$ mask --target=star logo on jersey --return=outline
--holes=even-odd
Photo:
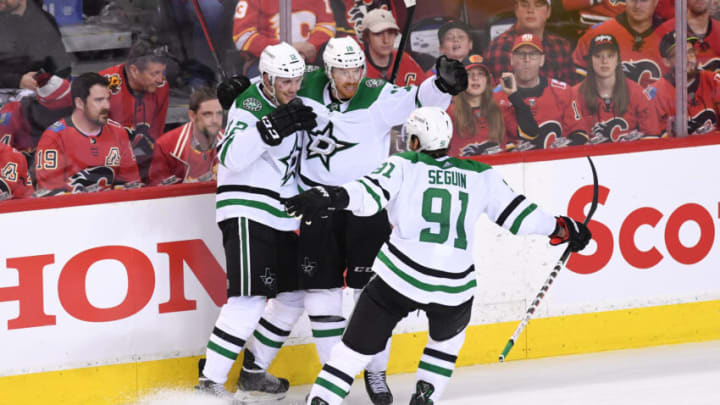
[[[309,277],[313,277],[316,271],[317,266],[317,262],[312,261],[308,258],[310,257],[305,256],[303,261],[304,262],[300,264],[300,266],[303,272],[304,273]]]
[[[260,275],[260,278],[267,288],[273,290],[275,289],[275,285],[277,281],[277,277],[276,273],[271,272],[269,267],[265,267],[265,273],[262,275]]]
[[[310,138],[310,141],[307,147],[307,159],[319,158],[327,170],[330,171],[330,160],[336,153],[353,147],[358,144],[342,141],[336,138],[333,133],[333,124],[330,120],[325,127],[320,131],[309,131],[308,134]]]
[[[299,145],[299,140],[296,135],[294,145],[290,153],[286,157],[279,159],[285,166],[285,172],[283,176],[281,185],[285,185],[293,176],[299,159],[301,149]]]

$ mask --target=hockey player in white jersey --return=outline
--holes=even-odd
[[[205,363],[200,365],[201,375],[196,389],[229,399],[233,396],[223,387],[231,367],[258,323],[268,298],[290,293],[297,289],[296,261],[298,220],[286,214],[280,201],[297,193],[295,174],[301,142],[296,132],[316,127],[315,114],[296,97],[305,72],[305,63],[295,49],[286,43],[266,47],[261,55],[259,63],[262,80],[246,89],[237,97],[230,110],[225,135],[218,147],[219,160],[216,203],[216,219],[222,233],[226,257],[228,294],[227,303],[223,305],[208,342]],[[288,380],[275,378],[263,369],[254,366],[252,356],[246,352],[238,386],[239,390],[265,393],[280,397],[288,390]]]
[[[341,186],[318,186],[285,201],[288,213],[306,218],[328,210],[348,210],[358,215],[373,215],[386,207],[393,227],[390,238],[379,251],[373,265],[375,275],[362,292],[341,342],[332,349],[331,357],[324,365],[310,393],[308,405],[340,404],[349,391],[354,379],[374,355],[383,349],[396,324],[411,311],[423,309],[428,317],[430,338],[420,361],[416,379],[416,389],[410,404],[432,404],[438,401],[454,369],[470,318],[474,291],[477,283],[471,252],[476,220],[483,214],[512,233],[549,235],[551,245],[569,242],[572,251],[582,250],[592,237],[585,225],[565,216],[550,217],[523,196],[513,191],[495,170],[480,162],[447,157],[447,151],[453,131],[451,120],[442,108],[424,107],[413,112],[404,127],[410,151],[394,155],[372,172]]]
[[[363,175],[376,167],[389,156],[390,133],[392,126],[401,125],[418,105],[432,105],[447,109],[453,95],[467,88],[467,74],[461,62],[442,57],[437,61],[438,75],[426,80],[418,86],[398,87],[379,79],[365,79],[365,55],[361,47],[350,37],[330,39],[323,54],[325,69],[307,73],[298,96],[318,114],[318,125],[304,136],[298,179],[301,189],[319,185],[339,185]],[[342,287],[363,288],[372,274],[372,263],[380,247],[390,234],[390,226],[385,210],[367,217],[359,217],[350,212],[339,212],[301,223],[299,249],[300,286],[307,292],[304,303],[309,316],[316,348],[321,362],[327,361],[331,349],[340,339],[346,323],[342,311]],[[367,391],[375,405],[390,405],[393,399],[385,377],[390,345],[369,364],[364,376]],[[280,328],[286,335],[280,335],[261,325],[256,333],[270,339],[253,339],[251,346],[259,365],[268,366],[289,333],[289,329]],[[264,324],[278,326],[283,322],[271,314],[264,314]],[[281,297],[272,303],[289,309],[293,303],[279,302]],[[279,317],[284,311],[273,311]]]

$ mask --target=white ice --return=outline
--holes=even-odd
[[[611,404],[616,405],[716,405],[720,404],[720,341],[705,342],[530,360],[525,360],[457,368],[439,405],[481,404],[486,405],[564,405],[568,404],[597,405]],[[216,404],[188,393],[168,392],[158,394],[139,403],[143,405],[175,405]],[[407,404],[414,387],[414,374],[389,375],[389,383],[394,394],[396,404]],[[358,378],[344,404],[351,405],[370,404],[362,380]],[[292,387],[285,400],[266,404],[302,404],[310,385]]]

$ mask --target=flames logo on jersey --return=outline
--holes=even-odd
[[[688,119],[688,134],[695,135],[705,134],[714,131],[717,127],[718,118],[714,110],[710,109],[704,109]]]
[[[109,82],[108,87],[109,91],[110,89],[111,94],[115,95],[119,93],[121,91],[122,81],[121,77],[118,73],[114,73],[110,75],[105,75]]]
[[[623,71],[629,79],[634,81],[642,86],[643,88],[661,78],[661,71],[659,66],[654,61],[647,59],[641,59],[643,60],[631,61],[623,61]]]
[[[597,122],[592,129],[592,135],[589,142],[594,144],[607,142],[609,140],[617,143],[630,127],[627,121],[620,117],[614,117],[606,121]]]
[[[614,7],[615,7],[619,5],[626,5],[626,1],[624,0],[609,0],[609,4]]]
[[[111,188],[114,182],[115,174],[114,170],[112,168],[104,166],[96,166],[79,171],[70,177],[68,183],[72,193],[101,191]]]
[[[700,69],[708,71],[715,72],[720,71],[720,59],[718,58],[713,58],[711,59],[706,61],[700,65]]]
[[[523,142],[517,145],[518,150],[543,149],[549,148],[557,139],[562,137],[562,127],[560,123],[554,120],[550,120],[542,123],[538,128],[538,133],[535,137],[523,132],[518,128],[519,136],[527,141],[527,143]]]

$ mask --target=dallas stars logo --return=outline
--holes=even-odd
[[[312,277],[314,276],[316,270],[317,264],[317,262],[312,261],[308,258],[310,257],[305,256],[303,262],[300,266],[302,270],[307,276]]]
[[[296,136],[294,144],[291,151],[286,157],[279,159],[285,166],[285,172],[282,178],[282,185],[286,185],[287,181],[291,179],[295,173],[295,169],[299,160],[300,151],[299,140],[297,136]]]
[[[269,267],[267,267],[266,266],[264,275],[260,275],[260,277],[265,286],[271,289],[273,289],[277,279],[276,274],[271,272]]]
[[[310,138],[310,141],[307,147],[307,159],[319,158],[327,170],[330,170],[330,159],[338,152],[354,147],[358,143],[352,143],[339,140],[333,135],[333,125],[330,120],[325,127],[320,131],[309,131],[308,134]]]

